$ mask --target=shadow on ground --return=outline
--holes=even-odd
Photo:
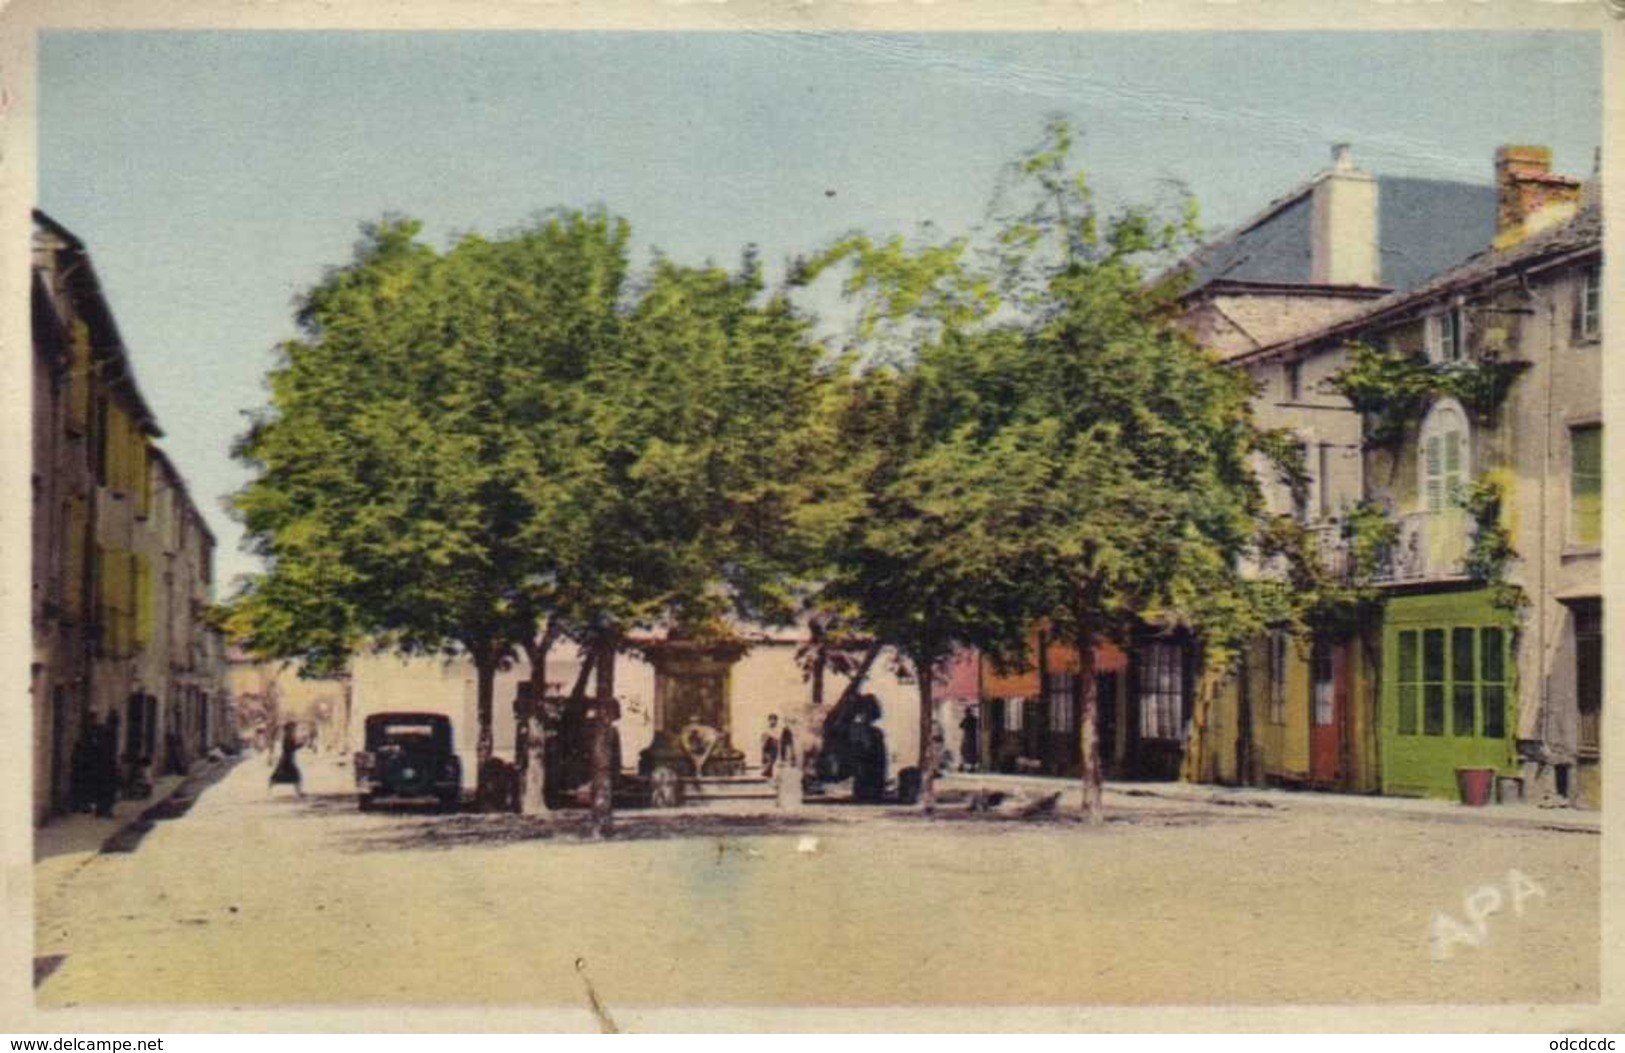
[[[1023,817],[957,808],[941,808],[929,817],[915,808],[828,809],[812,807],[795,814],[728,814],[695,810],[684,813],[617,811],[608,842],[789,836],[820,830],[881,826],[894,832],[948,828],[965,835],[995,835],[1056,828],[1087,829],[1081,815],[1065,813]],[[373,818],[398,819],[367,831],[346,830],[341,849],[355,853],[506,846],[519,843],[546,841],[567,844],[605,843],[593,835],[590,816],[582,811],[571,811],[540,818],[506,814],[421,815],[406,812],[373,814]],[[1266,820],[1270,816],[1199,809],[1174,809],[1106,816],[1110,829],[1204,826]],[[342,799],[311,802],[311,814],[329,813],[342,805]]]
[[[130,853],[136,851],[142,841],[155,827],[157,822],[179,818],[185,815],[207,789],[222,780],[241,760],[240,756],[209,762],[207,766],[189,775],[171,795],[147,808],[129,825],[108,838],[99,850],[103,853]]]
[[[353,852],[444,849],[481,846],[496,847],[531,841],[557,841],[563,843],[595,843],[589,815],[570,811],[543,819],[509,814],[466,814],[407,819],[373,832],[348,831],[344,836],[344,849]],[[616,813],[610,842],[680,839],[714,839],[719,837],[792,835],[814,827],[828,825],[827,820],[805,815],[642,814]]]

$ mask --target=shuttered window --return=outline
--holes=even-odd
[[[1597,340],[1600,336],[1600,268],[1592,267],[1585,271],[1581,282],[1579,300],[1576,313],[1577,325],[1577,336],[1583,340]]]
[[[1594,547],[1601,543],[1602,511],[1602,431],[1600,426],[1589,426],[1571,429],[1571,540],[1578,545]]]
[[[84,434],[89,420],[91,404],[91,353],[89,331],[83,320],[75,320],[72,329],[66,412],[66,427],[73,434]]]
[[[1426,346],[1429,357],[1436,362],[1452,362],[1460,360],[1463,356],[1464,346],[1463,317],[1460,309],[1452,308],[1428,316],[1426,327]]]
[[[1438,512],[1460,503],[1468,473],[1466,417],[1455,404],[1446,402],[1438,404],[1429,415],[1422,429],[1420,456],[1420,484],[1424,509],[1429,512]]]
[[[62,539],[63,563],[62,585],[63,589],[62,601],[69,618],[78,621],[85,616],[83,597],[84,577],[86,566],[85,534],[87,525],[88,504],[83,497],[72,497],[66,503],[67,536]]]
[[[133,488],[136,495],[136,515],[143,520],[150,515],[152,498],[152,467],[147,439],[139,427],[133,429],[132,438],[134,446],[133,469],[135,476],[133,480]]]
[[[131,563],[133,582],[133,643],[135,648],[145,648],[152,642],[155,617],[155,601],[151,563],[140,555],[131,555]]]

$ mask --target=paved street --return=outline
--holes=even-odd
[[[39,865],[38,956],[65,956],[36,992],[41,1006],[133,1004],[585,1005],[584,971],[605,1004],[1137,1004],[1594,1001],[1597,997],[1599,835],[1526,823],[1442,822],[1370,808],[1226,806],[1206,801],[1107,794],[1114,821],[1095,831],[1068,820],[1018,822],[945,807],[941,818],[820,804],[793,818],[744,810],[624,815],[613,843],[582,841],[575,819],[549,829],[511,816],[357,813],[346,770],[322,759],[309,767],[309,797],[265,799],[265,762],[251,756],[179,817],[157,822],[130,852],[55,856]],[[1438,962],[1429,953],[1430,926],[1441,911],[1467,925],[1463,898],[1483,886],[1498,886],[1504,908],[1486,918],[1484,940]],[[1513,910],[1507,875],[1515,867],[1541,888]]]

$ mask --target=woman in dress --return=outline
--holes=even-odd
[[[280,758],[269,779],[268,796],[277,784],[291,784],[294,788],[297,796],[302,798],[302,776],[296,761],[296,755],[300,747],[296,733],[296,724],[290,721],[283,725],[282,745]]]

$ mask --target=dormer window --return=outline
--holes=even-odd
[[[1463,358],[1465,346],[1462,310],[1457,306],[1451,306],[1428,316],[1426,320],[1426,347],[1429,359],[1436,362],[1455,362]]]

